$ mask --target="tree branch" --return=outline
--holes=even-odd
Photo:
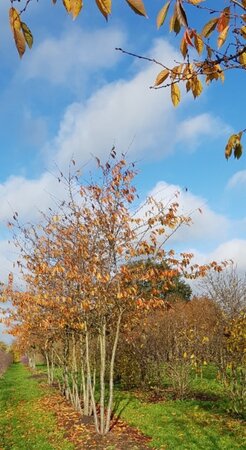
[[[155,64],[159,65],[164,68],[168,70],[169,70],[169,68],[160,62],[153,58],[151,58],[143,56],[126,51],[121,48],[115,48],[116,51],[119,51],[130,56],[136,57],[136,58],[144,60],[155,63]]]
[[[246,11],[246,7],[238,1],[236,0],[231,0],[231,2],[242,8],[245,12]]]

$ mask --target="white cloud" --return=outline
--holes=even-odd
[[[39,179],[29,179],[19,176],[12,176],[4,183],[0,185],[0,201],[1,205],[0,216],[0,221],[8,221],[16,210],[19,214],[22,220],[35,220],[39,214],[39,211],[46,211],[49,206],[54,204],[54,198],[60,198],[64,193],[64,189],[63,185],[57,182],[56,177],[46,171]]]
[[[246,251],[246,239],[230,239],[232,240],[225,241],[216,247],[213,251],[206,253],[202,253],[194,249],[190,250],[195,254],[195,258],[198,263],[203,264],[207,263],[210,261],[216,261],[218,262],[228,260],[226,261],[232,260],[237,268],[238,272],[242,274],[246,273],[246,261],[245,257]]]
[[[203,114],[183,120],[180,124],[177,131],[177,142],[182,142],[185,146],[194,151],[198,145],[201,145],[201,140],[206,138],[216,139],[230,132],[231,128],[227,125],[219,118],[211,115],[207,113],[203,113]]]
[[[245,187],[246,185],[246,170],[242,170],[235,173],[229,180],[227,186],[229,188],[241,187]]]
[[[20,128],[19,132],[21,135],[22,142],[29,146],[40,147],[44,145],[48,138],[48,122],[46,117],[40,116],[34,116],[29,109],[24,109],[22,116],[22,123],[20,124]]]
[[[24,79],[28,80],[34,78],[44,79],[55,85],[66,85],[67,88],[79,87],[83,87],[83,83],[91,74],[103,69],[108,69],[118,61],[120,54],[115,51],[115,45],[123,46],[125,39],[125,35],[121,30],[112,28],[90,32],[84,31],[74,25],[72,29],[67,30],[61,34],[59,38],[50,37],[41,42],[28,56],[23,72]]]
[[[174,145],[170,143],[175,120],[175,116],[166,91],[160,92],[150,91],[149,87],[153,82],[156,72],[156,67],[149,65],[142,69],[128,81],[122,80],[108,84],[93,94],[87,102],[70,105],[65,112],[57,137],[48,145],[48,154],[52,149],[59,166],[65,166],[73,153],[76,160],[85,161],[91,153],[99,156],[108,153],[114,143],[120,151],[126,151],[134,140],[130,150],[132,155],[142,154],[150,150],[152,158],[157,155],[170,153]],[[175,56],[173,49],[164,42],[158,42],[157,46],[164,56],[171,59]]]
[[[10,243],[6,240],[1,240],[0,243],[0,269],[1,267],[0,274],[0,281],[3,282],[7,282],[9,272],[13,272],[13,263],[16,258],[16,250],[13,244],[14,243]]]
[[[139,64],[132,64],[137,71],[129,80],[121,80],[107,84],[92,94],[87,101],[70,105],[65,112],[57,135],[46,147],[46,153],[56,160],[61,167],[66,166],[72,154],[78,162],[86,161],[91,153],[98,155],[107,154],[114,143],[120,152],[130,150],[131,158],[142,156],[154,158],[164,157],[173,151],[176,143],[182,140],[188,147],[193,143],[198,143],[200,137],[210,137],[219,135],[217,129],[225,127],[222,122],[207,113],[199,116],[188,119],[180,123],[179,117],[173,107],[170,100],[170,93],[167,88],[160,91],[149,90],[149,86],[152,85],[159,68],[153,64]],[[164,59],[167,65],[178,57],[174,49],[165,40],[156,40],[153,49],[148,52],[155,57]],[[187,103],[184,98],[183,103]]]

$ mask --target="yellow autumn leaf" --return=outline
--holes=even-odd
[[[182,4],[181,0],[177,0],[176,3],[175,8],[178,20],[180,24],[186,28],[188,28],[188,23],[186,14]]]
[[[226,159],[230,158],[230,157],[232,153],[232,149],[239,145],[240,145],[240,140],[241,136],[238,134],[234,134],[229,137],[225,150],[225,155]]]
[[[73,17],[74,20],[79,14],[81,10],[83,5],[83,1],[81,0],[70,0],[71,6],[71,13]]]
[[[188,80],[186,83],[186,91],[189,92],[191,88],[191,80]]]
[[[181,26],[176,13],[174,11],[174,13],[170,20],[170,24],[169,26],[170,32],[174,31],[177,35],[180,32]]]
[[[20,57],[22,57],[25,52],[26,44],[26,42],[23,34],[21,30],[15,29],[14,32],[14,38],[17,49]]]
[[[202,34],[206,38],[210,36],[210,35],[215,29],[218,22],[218,18],[213,18],[215,19],[212,19],[203,27]]]
[[[23,22],[21,22],[21,26],[24,36],[26,42],[29,48],[32,48],[33,42],[33,37],[31,32],[28,26]]]
[[[203,50],[204,45],[203,42],[201,35],[197,33],[195,33],[194,38],[194,44],[197,51],[200,56]]]
[[[14,8],[12,6],[9,11],[9,17],[10,25],[12,30],[15,43],[17,49],[20,57],[22,57],[25,52],[26,44],[25,38],[23,34],[19,12]]]
[[[218,37],[217,44],[218,48],[219,48],[225,43],[228,33],[229,29],[229,25],[225,27],[221,33],[220,33]]]
[[[107,19],[109,14],[111,13],[111,0],[96,0],[96,5],[97,3],[98,8],[105,18]]]
[[[188,0],[188,4],[189,3],[193,5],[197,5],[204,1],[205,0]]]
[[[246,51],[245,51],[239,56],[239,60],[240,64],[244,67],[246,67]]]
[[[71,10],[71,0],[63,0],[63,4],[68,13],[70,14]]]
[[[21,29],[21,22],[19,13],[15,8],[11,7],[9,11],[9,17],[10,25],[13,33],[15,29],[16,30],[20,31]]]
[[[147,17],[147,15],[144,4],[142,0],[126,0],[128,4],[135,13],[139,15]]]
[[[201,81],[196,77],[194,77],[191,82],[191,88],[194,98],[197,98],[202,93],[203,87]]]
[[[162,84],[168,77],[169,75],[169,70],[167,69],[165,69],[161,71],[157,76],[155,81],[154,86],[158,86]]]
[[[179,104],[181,97],[181,95],[179,87],[177,83],[172,83],[171,86],[171,96],[172,102],[175,107]]]
[[[157,17],[157,28],[159,29],[163,24],[165,20],[169,9],[170,3],[170,1],[168,1],[161,9],[158,14]]]
[[[183,37],[180,44],[180,50],[182,54],[184,59],[186,58],[187,53],[188,49],[187,48],[187,44],[184,37]]]
[[[246,26],[244,26],[246,25],[242,26],[240,30],[240,34],[244,37],[245,40],[246,38]]]

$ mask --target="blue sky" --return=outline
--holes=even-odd
[[[8,235],[4,224],[16,209],[23,221],[36,220],[38,208],[45,210],[52,202],[50,194],[63,195],[53,175],[55,164],[65,171],[72,155],[80,165],[87,161],[92,153],[104,158],[114,144],[119,152],[127,152],[129,159],[138,161],[139,174],[137,178],[137,185],[142,199],[151,192],[159,196],[169,196],[178,188],[181,192],[180,202],[182,210],[188,212],[201,206],[203,214],[195,214],[193,227],[180,232],[174,243],[177,249],[194,251],[198,260],[202,262],[212,259],[233,258],[241,271],[246,271],[246,201],[246,176],[245,155],[238,161],[226,161],[223,154],[226,141],[231,132],[245,127],[245,71],[226,74],[225,84],[216,83],[205,89],[201,97],[195,101],[189,96],[184,95],[180,106],[175,110],[171,104],[169,91],[165,89],[157,91],[148,89],[158,72],[157,66],[115,52],[115,47],[121,47],[129,51],[157,58],[168,65],[175,59],[180,59],[177,46],[179,41],[164,28],[157,32],[155,24],[155,17],[162,4],[159,0],[154,3],[145,1],[150,19],[147,20],[132,13],[126,2],[113,2],[113,14],[107,24],[93,2],[87,2],[79,18],[74,22],[66,13],[60,1],[54,7],[49,0],[38,2],[32,0],[24,19],[34,33],[34,46],[20,61],[8,25],[8,2],[0,2],[1,25],[0,44],[1,72],[0,77],[0,140],[2,149],[0,159],[0,189],[1,203],[0,266],[4,282],[16,253],[7,243]]]

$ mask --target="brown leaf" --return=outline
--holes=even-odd
[[[200,56],[203,50],[204,45],[203,42],[201,35],[195,32],[194,35],[194,44],[197,51]]]
[[[172,102],[175,107],[179,104],[181,96],[180,90],[178,85],[177,83],[173,83],[171,86],[171,96]]]
[[[9,18],[10,24],[12,31],[13,33],[14,31],[15,30],[21,30],[21,23],[20,16],[18,10],[12,7],[11,7],[9,11]]]
[[[63,0],[63,3],[65,8],[70,15],[71,9],[71,0]]]
[[[139,15],[147,17],[147,15],[144,4],[142,0],[126,0],[128,4],[135,13]]]
[[[182,0],[177,0],[176,3],[176,11],[178,20],[181,25],[188,28],[188,23],[186,14],[182,4]]]
[[[81,10],[83,5],[83,1],[81,0],[70,0],[71,6],[71,13],[73,17],[74,20],[79,14]]]
[[[215,19],[212,19],[203,27],[202,34],[204,37],[208,38],[210,35],[215,29],[219,19],[217,18],[213,18]]]
[[[23,33],[17,29],[15,29],[14,32],[14,38],[17,49],[20,57],[22,57],[25,52],[26,44],[26,42]]]
[[[28,26],[23,22],[21,22],[21,26],[24,36],[26,42],[29,48],[32,48],[33,42],[33,37],[31,32]]]
[[[166,18],[170,5],[170,1],[168,1],[162,8],[159,12],[157,16],[157,28],[159,29],[163,24]]]
[[[107,21],[108,17],[108,16],[111,12],[111,0],[96,0],[96,5],[97,3],[98,8],[103,15],[106,19]]]
[[[218,37],[217,44],[219,49],[225,42],[228,34],[229,28],[229,24],[228,26],[224,28],[221,32]]]
[[[223,32],[224,29],[229,25],[230,17],[230,8],[228,7],[224,9],[220,16],[218,20],[217,27],[217,29],[219,33]]]
[[[180,44],[180,50],[182,54],[184,59],[185,59],[188,51],[187,47],[187,43],[184,36],[183,37]]]
[[[162,84],[168,77],[169,75],[169,70],[167,69],[165,69],[161,71],[157,76],[155,81],[154,86],[158,86]]]

